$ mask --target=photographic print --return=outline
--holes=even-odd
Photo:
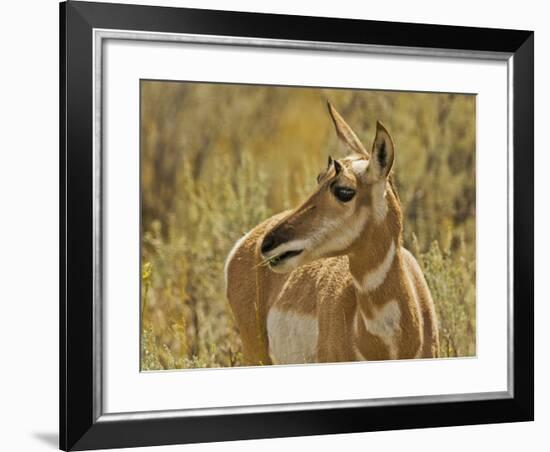
[[[155,370],[324,363],[381,360],[470,357],[476,355],[476,95],[467,94],[410,92],[144,80],[140,81],[141,298],[141,371]]]

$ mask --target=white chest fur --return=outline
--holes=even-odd
[[[318,323],[316,317],[293,312],[285,311],[272,307],[268,314],[267,321],[267,325],[269,344],[269,349],[272,359],[275,364],[299,364],[311,362],[315,362],[317,354],[318,328]]]

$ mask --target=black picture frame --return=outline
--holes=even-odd
[[[141,446],[401,429],[504,422],[531,421],[534,417],[534,193],[533,180],[534,146],[534,34],[530,31],[507,30],[249,13],[69,1],[60,5],[60,327],[60,449],[72,450]],[[508,53],[513,59],[513,110],[511,114],[513,130],[513,261],[510,266],[513,276],[512,294],[515,301],[512,315],[513,335],[512,390],[509,396],[484,400],[457,400],[438,403],[409,403],[378,406],[158,418],[153,415],[145,418],[105,420],[96,412],[94,364],[95,359],[93,286],[94,264],[93,253],[94,223],[92,155],[93,131],[93,28],[158,32],[189,33],[201,35],[234,36],[290,40]]]

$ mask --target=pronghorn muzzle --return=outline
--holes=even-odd
[[[276,234],[276,230],[274,230],[265,235],[261,247],[261,252],[265,255],[285,241],[283,238],[283,240]]]
[[[285,233],[279,228],[275,228],[267,234],[262,241],[260,250],[263,256],[268,262],[271,267],[276,267],[292,257],[294,257],[302,253],[303,249],[299,247],[294,248],[293,246],[296,242],[287,238]],[[288,244],[290,246],[284,246]]]

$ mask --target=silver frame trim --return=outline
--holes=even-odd
[[[513,75],[513,53],[438,49],[308,41],[280,40],[273,39],[133,31],[106,29],[93,29],[94,76],[93,81],[94,132],[93,137],[93,210],[94,214],[93,235],[94,281],[93,286],[94,324],[94,401],[93,412],[95,421],[100,423],[135,420],[273,412],[287,412],[291,411],[383,406],[391,405],[486,400],[513,398],[514,377],[513,372],[513,274],[511,265],[513,261]],[[507,211],[508,219],[508,329],[508,391],[498,392],[454,394],[351,400],[256,405],[229,407],[114,413],[103,413],[103,312],[102,308],[103,290],[103,240],[102,227],[103,223],[102,108],[103,44],[106,39],[233,46],[336,52],[395,55],[415,57],[461,58],[506,61],[508,70],[507,101],[508,132],[507,141],[508,175]]]

